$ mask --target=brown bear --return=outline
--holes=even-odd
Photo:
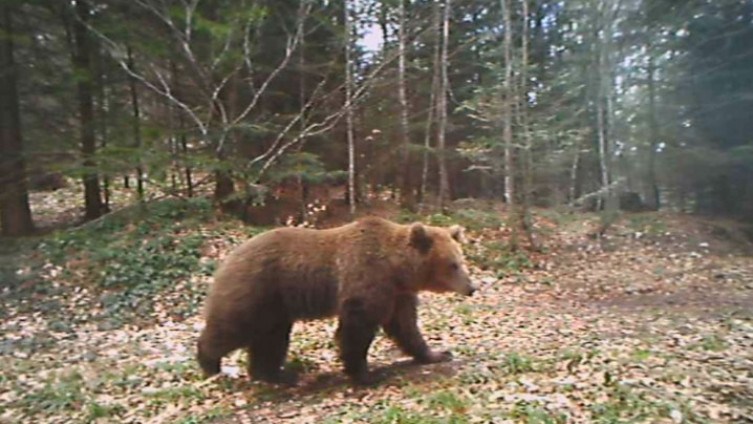
[[[247,348],[249,373],[254,379],[292,384],[296,377],[282,372],[288,348],[290,332],[294,322],[335,316],[339,319],[336,338],[345,371],[357,385],[375,383],[375,377],[368,371],[367,352],[379,327],[406,353],[420,363],[432,363],[451,359],[449,352],[437,352],[428,347],[417,326],[417,293],[423,290],[471,295],[474,291],[461,251],[462,229],[434,227],[421,224],[402,225],[380,218],[370,217],[332,229],[279,228],[257,235],[236,248],[217,270],[207,301],[205,313],[206,325],[198,340],[197,359],[206,376],[219,373],[221,358],[233,350]]]

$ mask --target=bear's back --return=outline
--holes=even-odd
[[[346,285],[360,285],[368,282],[363,280],[379,275],[345,275],[355,269],[366,270],[379,263],[388,265],[385,259],[391,248],[389,241],[401,226],[380,218],[366,218],[338,227],[321,230],[285,227],[267,231],[248,240],[236,248],[225,260],[216,273],[210,302],[223,306],[225,310],[231,309],[238,315],[253,314],[246,319],[253,321],[264,319],[264,311],[279,309],[294,320],[308,320],[331,316],[337,313],[338,299],[344,292],[350,291]]]

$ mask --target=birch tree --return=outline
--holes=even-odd
[[[438,172],[439,180],[438,201],[439,207],[443,209],[446,205],[449,195],[449,179],[447,167],[446,133],[447,129],[447,114],[448,70],[448,54],[449,32],[451,5],[451,0],[445,0],[442,22],[442,38],[440,62],[440,73],[437,103],[437,114],[438,134],[437,139],[438,161]]]
[[[435,117],[437,113],[437,105],[438,91],[440,87],[441,65],[441,11],[439,2],[432,2],[432,22],[431,29],[433,36],[433,50],[432,77],[427,114],[424,132],[424,145],[422,163],[422,170],[420,192],[420,201],[423,206],[428,186],[429,164],[432,136],[434,135],[433,128]]]
[[[603,234],[617,217],[618,199],[615,193],[617,182],[613,182],[612,167],[614,152],[613,128],[614,116],[614,54],[613,49],[614,25],[620,9],[620,0],[599,0],[596,9],[597,17],[595,22],[597,30],[596,47],[598,82],[596,93],[596,129],[597,133],[602,196],[599,197],[599,204],[604,210],[599,234]]]
[[[510,0],[501,0],[501,6],[504,26],[503,57],[504,63],[503,86],[502,114],[503,128],[502,135],[504,146],[504,200],[509,206],[513,206],[515,202],[513,151],[513,134],[512,130],[513,108],[512,99],[514,98],[513,93],[513,59],[512,55],[513,45],[513,35],[510,5]]]
[[[398,94],[400,106],[400,130],[402,161],[402,166],[400,172],[400,181],[399,185],[400,189],[402,206],[413,210],[414,203],[413,189],[411,175],[411,159],[409,116],[409,108],[406,89],[406,11],[405,2],[408,0],[398,0],[399,4],[398,9]]]
[[[351,4],[350,0],[344,0],[344,7],[345,47],[345,95],[346,131],[348,155],[348,201],[351,215],[354,215],[356,211],[356,195],[355,191],[356,187],[355,162],[355,146],[353,128],[353,111],[352,107],[353,89],[352,37],[353,27],[351,13]]]

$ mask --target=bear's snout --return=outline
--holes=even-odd
[[[467,296],[471,296],[477,289],[470,279],[466,276],[465,278],[460,278],[456,279],[452,282],[450,286],[452,291],[461,295]]]

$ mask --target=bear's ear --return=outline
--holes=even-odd
[[[420,223],[415,223],[411,225],[410,232],[410,239],[409,244],[420,252],[424,254],[428,252],[432,248],[433,241],[430,235],[424,226]]]
[[[462,226],[458,225],[452,225],[448,230],[452,238],[459,243],[463,244],[467,242],[467,240],[464,233],[464,229]]]

